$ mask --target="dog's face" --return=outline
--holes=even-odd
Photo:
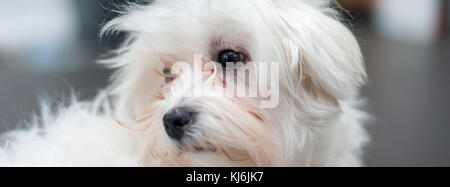
[[[121,67],[115,79],[116,91],[120,97],[119,113],[131,115],[135,123],[123,124],[130,128],[143,128],[145,132],[142,148],[142,165],[182,166],[264,166],[307,165],[314,151],[315,132],[321,125],[331,122],[339,116],[340,101],[355,97],[358,88],[363,82],[365,73],[358,45],[350,31],[334,18],[334,11],[328,8],[326,0],[260,0],[256,1],[212,0],[163,0],[144,6],[132,6],[127,13],[106,25],[105,31],[117,30],[127,32],[131,35],[123,48],[119,49],[119,55],[111,61],[115,67]],[[261,93],[261,81],[271,93]],[[257,68],[266,63],[266,70]],[[242,96],[238,90],[244,90]]]

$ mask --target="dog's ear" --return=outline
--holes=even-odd
[[[351,31],[343,24],[339,20],[336,11],[330,8],[321,0],[317,4],[305,3],[310,1],[273,0],[279,11],[280,19],[281,31],[287,40],[283,41],[283,48],[288,49],[290,53],[293,70],[296,70],[294,76],[300,76],[298,80],[302,80],[302,86],[312,91],[317,92],[326,93],[336,99],[347,99],[352,97],[357,94],[359,87],[365,83],[366,77],[365,67],[358,43]]]

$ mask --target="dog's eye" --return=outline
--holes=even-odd
[[[245,63],[246,62],[246,58],[244,54],[231,50],[223,50],[225,51],[221,51],[218,56],[217,61],[219,63],[225,68],[227,65],[227,63],[233,63],[235,64],[241,62],[241,63]]]
[[[171,75],[171,69],[168,68],[164,68],[163,70],[163,74],[167,75],[166,79],[165,77],[165,82],[168,83],[169,83],[175,80],[176,78],[176,77]]]

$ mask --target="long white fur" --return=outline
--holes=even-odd
[[[364,84],[366,76],[362,55],[355,37],[339,20],[338,13],[330,7],[330,1],[326,0],[159,0],[148,6],[130,5],[121,16],[108,23],[102,34],[106,35],[116,31],[127,32],[129,36],[123,47],[117,50],[117,57],[101,61],[113,68],[118,69],[111,87],[112,93],[117,99],[112,102],[114,107],[98,106],[108,102],[101,96],[94,102],[76,103],[54,114],[46,109],[43,113],[43,121],[31,124],[31,129],[12,132],[3,136],[4,143],[0,150],[0,166],[218,166],[360,166],[362,149],[368,138],[362,124],[367,115],[358,109],[358,88]],[[153,97],[163,83],[163,79],[152,70],[164,68],[161,60],[169,55],[188,62],[192,60],[192,52],[209,55],[210,44],[213,39],[220,39],[229,45],[240,45],[247,49],[255,62],[264,61],[281,61],[280,103],[277,108],[258,111],[266,118],[264,123],[252,118],[241,102],[224,98],[210,97],[183,100],[166,93],[166,99],[161,101]],[[207,142],[224,149],[217,152],[180,152],[164,132],[161,120],[163,113],[178,105],[188,105],[203,109],[198,125],[201,129],[192,142],[201,143]],[[131,122],[147,111],[151,107],[156,108],[151,118],[146,121],[150,126],[146,131],[134,131],[118,125],[115,119]],[[252,159],[245,161],[231,160],[229,154],[247,157]],[[227,111],[219,106],[228,106]],[[208,138],[203,133],[209,134]]]
[[[114,119],[114,114],[108,101],[105,97],[105,94],[101,94],[95,101],[89,102],[80,102],[73,99],[70,107],[62,108],[55,113],[50,109],[48,104],[43,104],[40,120],[33,122],[27,130],[12,131],[2,135],[2,147],[0,150],[0,166],[96,166],[138,166],[138,159],[137,155],[138,147],[139,132],[130,131],[118,126]]]

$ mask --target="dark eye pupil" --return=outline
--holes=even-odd
[[[230,50],[226,50],[224,51],[223,51],[219,54],[218,59],[217,61],[224,67],[226,67],[227,63],[232,63],[236,64],[236,63],[240,62],[244,63],[245,62],[245,58],[243,54]]]

